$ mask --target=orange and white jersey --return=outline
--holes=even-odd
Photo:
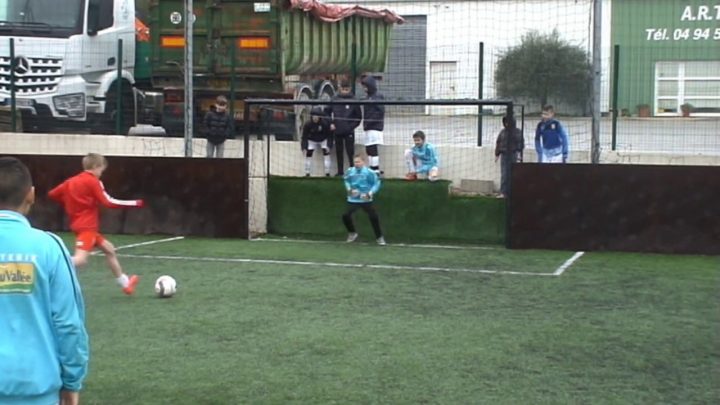
[[[99,230],[99,209],[101,205],[110,208],[143,207],[143,200],[122,200],[116,199],[107,194],[101,181],[89,171],[84,171],[68,179],[48,193],[49,197],[61,204],[70,219],[70,227],[73,232],[94,231]]]

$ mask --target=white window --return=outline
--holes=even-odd
[[[682,105],[690,104],[693,116],[720,116],[720,61],[686,61],[684,62],[657,62],[655,68],[655,107],[656,115],[663,116],[682,115]]]

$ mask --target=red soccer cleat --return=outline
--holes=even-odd
[[[139,276],[135,275],[131,275],[129,278],[128,285],[127,287],[123,288],[123,292],[127,295],[131,295],[135,293],[135,289],[139,281]]]
[[[415,173],[409,173],[405,175],[405,180],[409,181],[413,181],[417,180],[417,174]]]

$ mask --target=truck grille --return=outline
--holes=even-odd
[[[15,69],[15,90],[17,96],[28,96],[52,93],[56,90],[61,78],[63,71],[63,61],[59,58],[38,58],[32,57],[16,56]],[[10,58],[5,56],[0,56],[0,94],[8,96],[10,94],[11,72],[10,73],[11,63]]]

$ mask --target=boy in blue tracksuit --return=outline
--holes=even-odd
[[[555,114],[553,106],[547,105],[543,107],[541,122],[537,126],[535,138],[535,145],[539,163],[566,163],[568,157],[569,149],[568,134],[566,130],[560,122],[554,118]]]
[[[84,304],[71,258],[62,241],[56,236],[31,227],[26,217],[34,200],[34,190],[28,169],[18,159],[0,156],[0,309],[0,405],[16,404],[31,405],[77,404],[81,387],[87,372],[88,356],[88,338],[84,324]]]
[[[348,232],[347,242],[354,242],[358,236],[352,218],[353,213],[358,209],[362,209],[366,212],[368,216],[374,231],[377,243],[382,246],[386,245],[380,226],[379,219],[373,205],[373,198],[380,188],[381,184],[380,178],[376,172],[365,167],[365,162],[361,156],[354,156],[354,166],[346,171],[344,177],[345,188],[347,193],[347,199],[348,207],[342,218],[344,224]]]

